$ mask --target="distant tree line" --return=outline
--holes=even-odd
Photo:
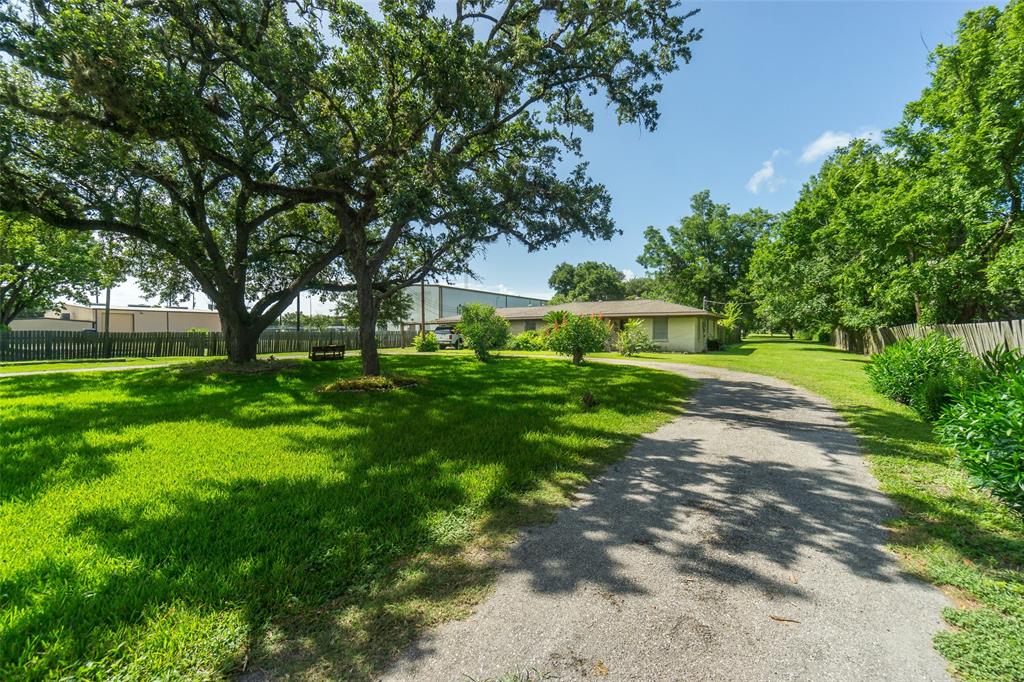
[[[715,310],[723,310],[727,304],[747,300],[749,296],[748,270],[756,245],[770,230],[777,217],[759,208],[740,214],[731,212],[728,205],[715,203],[707,189],[694,195],[691,201],[691,214],[663,231],[649,226],[645,232],[645,246],[637,261],[647,269],[647,276],[627,279],[622,271],[609,264],[586,261],[575,266],[565,263],[556,266],[548,283],[556,293],[552,302],[617,300],[636,298],[661,299],[695,307],[707,306]],[[748,305],[734,310],[738,326],[748,330],[753,324],[752,307]]]

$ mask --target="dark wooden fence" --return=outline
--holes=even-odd
[[[0,331],[0,362],[69,360],[103,358],[186,357],[221,356],[227,354],[222,333],[166,332],[97,334],[72,331]],[[311,345],[345,344],[348,349],[358,350],[360,345],[357,331],[309,331],[305,332],[266,332],[259,338],[257,352],[261,354],[308,352]],[[404,331],[378,331],[377,336],[378,346],[382,348],[403,347],[410,344],[414,332]]]
[[[961,340],[968,351],[977,356],[999,347],[1024,348],[1024,319],[992,322],[953,324],[925,325],[912,324],[856,331],[839,328],[834,331],[832,339],[834,345],[845,350],[866,354],[874,354],[882,351],[887,346],[906,339],[923,337],[933,330]]]

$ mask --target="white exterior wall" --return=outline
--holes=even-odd
[[[707,351],[706,336],[702,331],[702,325],[701,320],[710,319],[697,316],[668,317],[668,340],[654,339],[654,329],[653,318],[641,318],[648,334],[661,351],[672,352],[698,353]]]

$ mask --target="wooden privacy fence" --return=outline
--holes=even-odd
[[[1006,346],[1020,348],[1024,348],[1024,320],[1001,321],[974,323],[927,325],[910,324],[893,327],[875,328],[861,331],[838,328],[833,332],[832,340],[834,345],[845,350],[867,354],[879,353],[888,345],[910,338],[920,338],[933,331],[937,331],[951,337],[960,339],[968,351],[977,356],[994,349]]]
[[[192,356],[198,357],[227,355],[222,333],[168,332],[127,333],[85,333],[73,331],[0,331],[0,362],[91,359],[112,357],[129,358]],[[265,332],[259,339],[256,351],[261,354],[307,352],[311,345],[344,344],[349,349],[358,350],[360,346],[358,332],[347,331]],[[403,347],[411,343],[413,331],[377,331],[378,346],[382,348]]]

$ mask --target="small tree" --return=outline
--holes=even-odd
[[[737,330],[742,337],[742,323],[743,311],[741,305],[734,301],[731,301],[725,305],[722,313],[723,317],[718,320],[718,324],[729,333],[729,340],[736,340],[732,333]]]
[[[461,319],[457,326],[457,330],[462,336],[466,345],[473,350],[479,360],[486,362],[490,357],[490,350],[503,347],[507,341],[510,329],[508,321],[498,316],[493,307],[483,304],[466,304],[461,311]]]
[[[646,330],[643,321],[638,319],[632,319],[627,321],[624,327],[619,333],[616,342],[616,348],[621,355],[629,357],[639,353],[656,351],[658,347],[652,340]]]
[[[583,316],[561,311],[553,311],[544,318],[548,323],[548,347],[556,353],[571,356],[573,364],[581,364],[584,354],[603,351],[611,333],[610,325],[599,316]]]

